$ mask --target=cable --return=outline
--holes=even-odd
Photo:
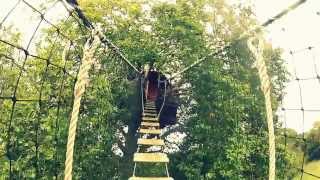
[[[277,20],[278,20],[289,12],[295,9],[307,1],[308,0],[299,0],[299,1],[290,6],[275,16],[269,19],[264,23],[263,22],[260,28],[259,26],[254,26],[251,31],[250,29],[248,32],[243,33],[240,37],[233,41],[237,41],[240,40],[245,37],[249,34],[253,33],[261,29],[261,28],[262,27],[266,27],[270,25],[276,21]],[[170,81],[171,80],[175,78],[179,75],[186,72],[192,68],[196,66],[209,59],[209,57],[215,56],[225,51],[231,47],[230,43],[220,49],[215,52],[212,53],[207,56],[200,59],[196,61],[187,67],[180,71],[174,74],[170,77]]]

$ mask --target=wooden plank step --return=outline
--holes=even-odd
[[[160,126],[160,124],[156,122],[141,122],[141,126],[147,126],[156,127]]]
[[[167,154],[163,153],[135,153],[134,156],[134,162],[142,162],[159,163],[169,163],[169,157],[168,159]]]
[[[152,145],[157,146],[164,146],[165,144],[163,139],[147,139],[139,138],[137,142],[137,144],[142,145],[147,145],[154,146]]]
[[[157,116],[157,112],[155,111],[150,112],[152,111],[146,111],[143,113],[148,114],[156,114]]]
[[[152,110],[156,109],[156,106],[146,106],[143,108],[148,109],[152,109]]]
[[[173,178],[169,177],[130,177],[129,180],[175,180]]]
[[[144,113],[144,116],[157,116],[157,114],[155,113]]]
[[[157,104],[153,103],[146,103],[143,105],[148,106],[155,106]]]
[[[148,104],[149,103],[153,103],[154,105],[155,101],[148,101],[148,100],[144,103]]]
[[[153,113],[157,113],[157,110],[155,109],[145,109],[144,112]]]
[[[154,121],[159,122],[158,118],[154,117],[142,117],[142,120],[145,121]]]
[[[153,107],[153,108],[157,106],[154,104],[145,104],[144,107]]]
[[[158,135],[161,134],[161,130],[159,129],[141,129],[140,128],[139,133],[150,134],[154,134]]]
[[[157,115],[156,111],[155,113],[145,112],[144,112],[144,114],[151,115]]]
[[[145,108],[144,111],[157,111],[157,109],[155,108]]]
[[[145,105],[155,105],[154,101],[153,103],[145,103]]]
[[[157,104],[153,103],[146,103],[143,105],[150,106],[155,106]]]

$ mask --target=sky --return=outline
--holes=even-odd
[[[283,107],[293,109],[301,109],[302,105],[305,109],[320,110],[320,82],[316,79],[313,78],[305,81],[300,81],[302,104],[300,98],[300,90],[298,82],[295,79],[296,75],[300,78],[308,78],[315,77],[320,74],[320,38],[319,34],[320,30],[320,0],[308,0],[308,1],[268,27],[265,31],[265,38],[275,47],[279,47],[284,50],[283,57],[285,59],[288,70],[292,76],[285,90],[286,94],[283,101]],[[320,121],[320,111],[309,112],[305,111],[304,118],[301,110],[294,111],[279,111],[278,113],[281,119],[286,122],[286,126],[300,132],[306,131],[310,129],[315,121]],[[268,19],[295,2],[297,0],[253,0],[254,10],[259,22],[264,22]],[[310,46],[315,47],[311,50],[305,49]],[[290,56],[290,51],[297,52]]]
[[[21,1],[15,9],[9,16],[4,23],[3,27],[6,27],[12,24],[14,25],[14,30],[16,29],[19,33],[21,31],[22,47],[27,48],[28,43],[32,36],[40,20],[40,15],[32,10],[31,8]],[[60,21],[67,18],[68,14],[61,2],[56,3],[52,2],[46,4],[45,7],[52,7],[45,11],[45,18],[53,24],[55,24]],[[0,11],[0,22],[7,14],[15,5],[19,0],[1,0]],[[44,0],[25,0],[37,9],[41,10]],[[51,26],[45,21],[41,22],[38,32],[40,32],[46,28]],[[35,45],[35,43],[40,37],[42,33],[36,33],[33,42],[29,43],[32,45]],[[34,53],[35,49],[36,48],[30,47],[30,53]],[[5,38],[4,36],[0,38]]]
[[[295,73],[300,78],[306,78],[315,77],[317,73],[320,74],[320,0],[309,0],[301,6],[291,12],[265,29],[265,38],[275,47],[279,47],[284,50],[283,57],[289,72],[293,75],[290,80],[285,89],[286,95],[283,101],[283,108],[300,109],[301,107],[299,84],[295,80]],[[296,1],[297,0],[227,0],[231,3],[235,3],[253,4],[253,8],[258,20],[261,24]],[[39,18],[30,18],[30,14],[35,14],[24,3],[20,3],[16,10],[11,14],[6,22],[10,22],[17,25],[22,34],[24,40],[23,47],[26,47],[28,41],[32,35],[34,29],[39,21]],[[281,120],[285,121],[284,125],[289,128],[292,128],[299,132],[308,131],[311,127],[315,120],[320,120],[320,111],[309,112],[305,111],[303,119],[302,113],[299,109],[298,111],[278,111]],[[300,82],[301,88],[302,104],[305,109],[316,109],[320,110],[320,82],[314,79]],[[61,3],[58,3],[45,14],[45,17],[54,23],[65,18],[67,14]],[[19,0],[1,0],[0,13],[0,21],[5,15],[14,5]],[[26,0],[31,4],[39,8],[42,1],[36,0]],[[310,46],[316,46],[312,51],[303,49]],[[297,51],[302,50],[292,56],[290,55],[290,51]],[[42,23],[40,29],[47,27],[49,24]],[[54,4],[46,4],[50,6]]]

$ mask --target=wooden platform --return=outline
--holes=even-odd
[[[175,180],[173,178],[169,177],[130,177],[129,180]]]
[[[160,139],[145,139],[139,138],[137,142],[137,144],[142,145],[158,146],[163,146],[165,145],[164,140]]]
[[[161,134],[161,130],[159,129],[141,129],[140,128],[139,133],[149,134],[153,134],[160,135]]]
[[[134,162],[141,162],[158,163],[169,163],[169,159],[165,153],[135,153],[134,156]]]

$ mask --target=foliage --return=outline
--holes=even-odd
[[[308,155],[308,159],[309,161],[318,160],[320,159],[320,121],[316,121],[318,122],[315,122],[312,129],[307,132],[306,137],[307,141],[309,142],[305,153],[309,154]]]
[[[139,67],[146,63],[152,63],[158,69],[167,74],[173,74],[201,58],[208,57],[207,61],[184,74],[172,83],[181,88],[188,87],[187,93],[181,97],[181,106],[179,123],[174,127],[169,127],[165,137],[170,142],[169,133],[177,133],[186,135],[175,152],[168,144],[167,149],[170,154],[169,172],[176,179],[249,179],[265,179],[268,172],[268,149],[264,102],[264,97],[260,90],[260,85],[257,71],[253,66],[254,60],[246,45],[246,39],[238,39],[239,35],[247,31],[256,24],[249,7],[232,7],[222,0],[201,0],[193,1],[179,0],[174,3],[160,3],[156,1],[139,1],[113,0],[109,1],[94,0],[79,2],[90,20],[104,29],[108,38],[119,47],[134,65]],[[49,57],[51,64],[32,57],[26,61],[25,73],[19,82],[17,97],[35,99],[35,102],[20,102],[16,105],[13,118],[11,144],[6,157],[2,155],[0,162],[4,164],[0,177],[7,177],[8,169],[8,156],[14,163],[14,177],[19,178],[35,178],[50,179],[55,176],[60,179],[63,175],[68,122],[72,105],[73,86],[79,65],[84,39],[77,40],[70,48],[65,62],[61,57],[67,43],[62,39],[55,40],[56,32],[52,29],[47,29],[41,42],[37,44],[37,53],[42,57]],[[135,142],[137,138],[136,131],[140,113],[140,102],[138,80],[127,77],[131,72],[124,63],[108,53],[99,51],[94,55],[98,61],[90,73],[90,84],[82,101],[79,125],[77,132],[74,168],[75,179],[127,179],[133,172],[132,156],[136,149]],[[281,50],[273,49],[267,42],[264,53],[273,85],[273,108],[278,109],[278,101],[282,96],[282,89],[287,76],[281,57]],[[282,171],[293,163],[293,156],[285,153],[284,147],[279,146],[277,156],[278,178],[291,176],[290,172]],[[19,70],[5,67],[6,75],[1,74],[1,80],[7,83],[6,92],[1,89],[1,96],[12,92]],[[79,30],[74,22],[66,22],[58,25],[68,36],[77,39]],[[1,122],[8,123],[12,108],[11,100],[1,101]],[[139,168],[141,173],[152,172],[159,175],[163,172],[162,168]],[[232,45],[217,56],[212,56],[211,52],[228,43]],[[1,138],[5,140],[7,131],[1,131]],[[1,154],[6,152],[6,147],[0,146]],[[52,64],[64,67],[59,68]],[[5,50],[8,55],[10,50]]]

